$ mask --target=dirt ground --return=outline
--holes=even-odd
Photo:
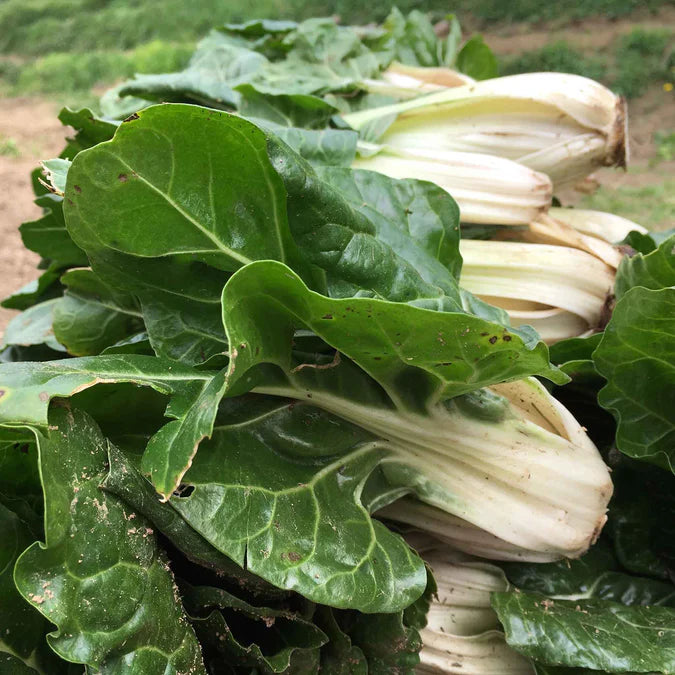
[[[17,228],[23,222],[39,216],[39,210],[32,202],[32,191],[29,176],[40,160],[56,156],[62,148],[67,131],[56,118],[59,106],[52,102],[27,98],[4,99],[0,108],[0,139],[13,139],[19,151],[20,157],[0,156],[0,298],[38,276],[36,269],[37,256],[23,248]],[[655,86],[647,95],[631,103],[629,108],[630,130],[631,166],[639,170],[629,172],[603,170],[597,174],[600,183],[611,187],[626,186],[640,187],[661,182],[665,171],[675,171],[675,163],[662,164],[656,169],[650,167],[649,160],[654,156],[653,135],[656,130],[675,130],[675,106],[669,105],[671,97]],[[557,39],[568,39],[577,43],[592,39],[607,42],[619,32],[626,31],[633,25],[630,21],[610,23],[600,20],[592,24],[558,30],[531,31],[524,35],[518,26],[509,34],[486,35],[486,40],[500,55],[533,48]],[[0,334],[14,313],[0,308]],[[675,23],[675,7],[671,17]],[[659,20],[669,19],[660,15]]]
[[[14,141],[20,153],[19,157],[0,156],[0,268],[0,297],[5,296],[39,275],[35,267],[39,260],[38,256],[23,247],[17,227],[23,222],[40,216],[40,209],[34,205],[30,174],[40,160],[57,156],[63,148],[66,130],[56,118],[59,107],[54,103],[25,98],[3,100],[0,109],[0,137]],[[0,308],[0,333],[15,312]]]

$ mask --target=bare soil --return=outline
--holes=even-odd
[[[631,16],[618,20],[601,17],[578,20],[571,23],[566,20],[559,25],[551,24],[539,26],[528,23],[517,23],[503,25],[494,30],[483,31],[486,43],[500,56],[517,54],[525,51],[537,49],[558,41],[564,41],[586,53],[592,55],[610,46],[618,36],[628,33],[638,25],[645,29],[658,29],[675,25],[675,6],[663,6],[657,13],[640,16]]]
[[[58,106],[51,102],[28,98],[4,99],[0,107],[0,138],[13,140],[20,152],[20,157],[0,156],[0,297],[4,297],[40,274],[36,269],[40,257],[23,247],[17,226],[23,222],[40,216],[40,209],[34,205],[30,174],[40,161],[58,155],[63,147],[66,130],[57,119]],[[0,332],[14,313],[0,308]]]

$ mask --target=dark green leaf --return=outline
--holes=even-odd
[[[327,126],[330,119],[337,111],[335,107],[318,97],[306,94],[266,94],[259,91],[249,84],[245,84],[235,87],[240,96],[238,108],[241,115],[251,118],[259,118],[286,127],[302,127],[320,129]]]
[[[41,162],[48,185],[49,190],[56,195],[64,195],[67,176],[71,163],[69,159],[56,158]]]
[[[49,194],[38,198],[35,202],[44,209],[44,214],[39,220],[23,223],[19,228],[24,246],[37,253],[44,258],[56,261],[63,266],[85,266],[89,264],[85,254],[72,240],[66,229],[63,216],[62,198]]]
[[[62,124],[72,127],[76,132],[74,137],[68,139],[68,144],[61,156],[71,160],[78,152],[110,139],[115,133],[118,123],[98,118],[88,107],[76,111],[64,106],[58,116]]]
[[[326,606],[319,606],[314,616],[317,626],[330,638],[326,645],[321,649],[320,660],[321,671],[333,675],[368,675],[369,671],[367,660],[362,650],[357,646],[352,644],[350,637],[342,630],[335,617],[335,611]]]
[[[617,421],[616,443],[619,450],[630,456],[654,463],[675,472],[675,419],[672,414],[675,409],[675,288],[656,290],[635,287],[625,293],[617,304],[600,344],[594,353],[595,367],[608,382],[598,395],[599,404],[612,412]]]
[[[351,165],[356,155],[358,133],[349,130],[327,129],[317,130],[292,127],[283,127],[265,122],[254,120],[259,127],[267,129],[290,146],[295,152],[314,165],[326,165],[347,167]]]
[[[438,401],[469,392],[494,383],[538,374],[562,383],[565,377],[548,365],[548,351],[543,344],[528,345],[518,336],[505,329],[468,314],[432,311],[410,305],[365,298],[334,300],[310,291],[293,272],[280,263],[262,261],[245,267],[230,279],[223,292],[224,321],[230,344],[238,346],[232,350],[228,378],[232,384],[258,363],[274,363],[287,372],[291,369],[291,342],[295,328],[305,327],[311,330],[333,347],[353,360],[381,385],[399,407],[419,411]]]
[[[156,489],[165,499],[169,499],[174,491],[178,489],[181,480],[194,457],[202,440],[211,436],[218,407],[226,389],[226,369],[216,375],[206,384],[193,403],[180,418],[165,425],[149,442],[142,460],[142,469],[151,479]]]
[[[607,544],[601,544],[594,547],[580,559],[541,564],[527,563],[501,563],[510,582],[522,590],[540,593],[550,598],[571,599],[597,598],[614,601],[626,605],[659,605],[675,607],[675,587],[669,584],[642,577],[638,577],[619,572],[617,562]]]
[[[221,33],[215,31],[201,41],[185,70],[175,73],[139,75],[124,84],[118,90],[120,95],[138,97],[151,101],[165,101],[192,102],[219,108],[235,108],[239,100],[239,95],[233,88],[250,81],[253,75],[268,64],[267,58],[236,43]]]
[[[314,624],[298,615],[287,611],[252,605],[219,588],[204,586],[191,587],[185,584],[182,589],[186,607],[201,643],[215,650],[229,665],[241,667],[258,667],[264,672],[280,673],[293,672],[293,661],[303,655],[297,653],[312,651],[318,655],[318,650],[327,640],[326,635]]]
[[[66,660],[91,666],[101,673],[138,672],[178,672],[205,673],[197,641],[176,600],[172,576],[145,521],[115,498],[101,491],[99,485],[105,475],[108,443],[90,418],[76,409],[56,408],[49,414],[50,430],[48,438],[37,433],[45,502],[45,544],[35,544],[23,553],[16,565],[15,580],[20,593],[58,628],[49,637],[50,646]]]
[[[597,333],[587,337],[569,338],[557,342],[549,347],[551,362],[557,365],[568,375],[575,380],[597,379],[598,375],[593,362],[592,355],[602,339],[602,333]]]
[[[587,668],[615,673],[627,671],[668,673],[675,669],[675,609],[664,607],[627,606],[603,600],[547,600],[544,596],[521,593],[492,593],[492,604],[505,630],[507,643],[513,648],[536,661],[558,665]]]
[[[459,209],[456,203],[445,190],[426,182],[410,180],[393,180],[375,172],[326,167],[317,169],[318,175],[327,183],[337,188],[354,209],[362,213],[374,224],[378,239],[388,245],[403,258],[411,263],[426,282],[439,286],[449,295],[457,294],[457,284],[461,271],[462,260],[459,251]]]
[[[491,49],[484,41],[482,35],[474,35],[465,43],[457,55],[456,60],[456,66],[459,71],[477,80],[483,80],[497,77],[498,73],[497,59]]]
[[[159,106],[142,111],[139,118],[121,125],[114,140],[78,154],[69,173],[67,215],[69,231],[90,256],[94,270],[106,282],[133,292],[139,297],[151,342],[157,353],[192,363],[198,363],[227,348],[219,315],[219,295],[228,273],[252,259],[265,258],[284,260],[309,275],[287,228],[284,187],[267,156],[265,134],[243,119],[191,106]],[[226,155],[218,151],[221,146],[231,149]]]
[[[675,234],[662,243],[654,250],[646,255],[639,253],[631,257],[625,256],[622,261],[617,271],[615,286],[615,294],[618,300],[632,287],[639,286],[654,290],[675,286]]]
[[[437,38],[432,25],[427,15],[415,9],[406,17],[395,7],[382,24],[387,34],[387,47],[392,50],[393,59],[407,65],[431,67],[445,65],[446,59],[442,43]]]
[[[62,271],[62,267],[60,263],[51,263],[47,269],[41,274],[39,278],[28,283],[0,303],[3,308],[25,310],[43,300],[47,300],[58,288],[56,282],[60,279]]]
[[[153,487],[117,448],[111,446],[109,450],[109,472],[101,487],[112,493],[127,503],[137,512],[144,516],[179,550],[191,561],[236,581],[237,584],[257,594],[268,592],[271,587],[259,578],[245,571],[230,559],[211,545],[185,522],[176,510],[169,504],[160,502]]]
[[[108,382],[130,382],[151,387],[161,393],[173,395],[169,413],[179,417],[185,412],[213,376],[163,359],[137,355],[108,355],[95,357],[74,358],[41,363],[11,362],[0,365],[0,422],[20,426],[24,424],[46,428],[48,403],[53,397],[69,397],[97,384]]]
[[[633,574],[645,575],[661,579],[675,580],[675,477],[655,467],[620,456],[622,460],[614,470],[613,478],[616,488],[611,507],[608,529],[613,541],[616,556],[623,567]]]
[[[53,324],[54,333],[59,342],[65,346],[70,353],[76,356],[85,356],[98,354],[104,349],[137,332],[143,327],[142,318],[138,304],[134,297],[127,293],[112,288],[106,284],[89,269],[77,269],[66,272],[60,280],[67,288],[63,297],[55,304]]]
[[[182,482],[191,488],[178,493],[171,502],[191,527],[237,563],[279,587],[294,590],[316,602],[374,612],[397,612],[420,596],[427,582],[423,563],[400,538],[372,519],[359,501],[360,487],[385,454],[367,432],[318,409],[285,399],[258,397],[244,403],[239,398],[224,401],[210,441],[203,442]]]
[[[36,540],[37,533],[12,510],[3,505],[4,500],[0,499],[0,628],[3,646],[9,648],[15,655],[27,660],[43,640],[46,627],[43,617],[21,597],[15,586],[13,577],[14,565],[20,554]],[[6,451],[0,450],[0,460]]]

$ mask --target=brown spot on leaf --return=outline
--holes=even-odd
[[[39,399],[43,402],[48,402],[50,397],[48,392],[42,391],[44,392],[40,392],[39,397]]]
[[[503,341],[507,342],[512,340],[512,337],[509,335],[504,335],[502,339],[503,339]]]
[[[489,342],[494,345],[497,341],[497,336],[493,336],[489,338]]]
[[[121,182],[125,182],[129,179],[128,178],[127,174],[124,173],[120,173],[118,176],[118,180]]]
[[[139,119],[139,115],[137,113],[133,113],[123,121],[125,122],[129,122],[134,120]]]
[[[82,192],[82,190],[80,186],[78,185],[74,185],[73,187],[74,189],[78,194]]]

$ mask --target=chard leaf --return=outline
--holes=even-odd
[[[598,599],[580,600],[549,600],[544,596],[520,592],[516,593],[492,593],[492,604],[505,630],[507,643],[522,654],[540,662],[571,667],[580,667],[615,673],[627,671],[668,673],[675,668],[675,609],[667,607],[626,606],[621,604]]]
[[[36,540],[38,533],[16,513],[4,504],[6,500],[0,498],[0,627],[2,637],[0,643],[0,654],[8,649],[26,661],[44,639],[46,624],[43,617],[21,597],[14,583],[13,574],[15,562],[21,553]],[[5,451],[0,450],[0,459]]]
[[[70,233],[93,259],[107,249],[134,256],[152,258],[190,254],[191,258],[229,273],[250,261],[263,258],[287,261],[295,268],[303,268],[286,222],[284,186],[268,160],[266,135],[246,120],[195,106],[155,106],[140,112],[136,118],[121,124],[112,141],[100,144],[77,155],[69,172],[65,213]]]
[[[574,380],[596,379],[598,375],[592,359],[593,353],[602,339],[602,333],[597,333],[587,337],[568,338],[557,342],[549,347],[551,361],[557,365]]]
[[[536,675],[598,675],[598,671],[584,668],[570,668],[546,665],[538,663],[534,663],[534,666]],[[636,673],[623,672],[618,675],[636,675]]]
[[[199,646],[176,598],[172,575],[150,529],[144,520],[113,497],[101,491],[98,485],[105,475],[108,443],[90,418],[78,410],[54,408],[49,415],[50,429],[48,437],[37,434],[45,502],[45,544],[35,543],[22,554],[16,565],[15,580],[20,593],[58,628],[49,635],[49,644],[61,657],[71,662],[87,664],[102,673],[117,673],[123,669],[141,672],[204,673]]]
[[[396,612],[420,596],[427,582],[423,563],[399,537],[371,518],[359,499],[362,485],[385,454],[369,433],[319,409],[283,399],[261,397],[242,406],[241,399],[225,399],[210,440],[203,443],[183,479],[183,489],[170,501],[188,524],[219,550],[250,571],[280,588],[295,590],[315,602],[373,612]]]
[[[608,526],[617,558],[623,567],[633,574],[649,576],[664,580],[675,580],[675,477],[653,466],[629,460],[622,456],[622,460],[615,469],[613,478],[616,486],[616,493],[612,503],[611,516]]]
[[[88,269],[77,269],[66,272],[61,279],[67,289],[62,299],[57,302],[54,311],[53,330],[58,341],[65,346],[70,353],[76,356],[85,356],[98,354],[105,348],[142,329],[142,317],[137,302],[133,296],[110,287]]]
[[[292,127],[281,127],[265,121],[256,120],[252,120],[260,127],[270,131],[278,138],[282,140],[297,153],[314,166],[320,165],[349,167],[356,156],[357,133],[349,130],[327,129],[317,130]]]
[[[235,108],[239,100],[239,94],[233,89],[238,85],[248,82],[254,74],[269,63],[265,57],[234,42],[223,34],[214,31],[200,42],[186,69],[175,73],[138,75],[133,79],[123,84],[118,91],[121,97],[134,96],[150,101],[167,101],[192,102],[217,108]]]
[[[158,500],[156,492],[150,482],[146,480],[123,453],[112,444],[109,449],[109,472],[101,486],[105,490],[110,492],[125,502],[138,513],[147,518],[155,529],[159,531],[189,560],[230,579],[255,594],[269,593],[271,587],[262,580],[244,570],[210,544],[194,530],[187,523],[173,507]]]
[[[142,111],[137,119],[122,124],[113,140],[78,154],[69,174],[66,216],[70,233],[89,254],[94,271],[105,281],[139,296],[151,343],[159,355],[195,364],[226,350],[219,310],[220,292],[229,272],[252,259],[265,258],[285,260],[301,273],[311,276],[295,247],[286,222],[284,188],[267,155],[265,134],[245,120],[192,106],[159,106]],[[222,146],[231,149],[227,156],[219,151]]]
[[[617,272],[615,286],[615,294],[619,301],[629,289],[635,286],[639,286],[654,290],[675,286],[675,235],[672,235],[646,256],[641,253],[632,256],[624,256]]]
[[[180,418],[168,423],[150,439],[142,460],[142,470],[149,475],[156,489],[165,499],[169,499],[172,493],[177,490],[184,473],[191,464],[202,440],[211,436],[218,407],[226,388],[226,370],[224,369],[210,380]]]
[[[406,18],[395,6],[383,23],[383,28],[386,32],[386,37],[395,60],[407,65],[429,67],[448,65],[448,56],[451,61],[454,57],[454,53],[450,54],[444,53],[443,45],[439,42],[432,25],[427,15],[417,10],[413,10]]]
[[[295,672],[294,662],[308,657],[307,652],[314,652],[317,659],[319,649],[327,640],[327,636],[312,622],[286,610],[254,606],[219,588],[204,586],[193,587],[183,584],[182,590],[187,610],[201,643],[214,650],[225,662],[234,667],[260,668],[263,672],[280,673]]]
[[[536,374],[564,383],[565,377],[549,365],[547,348],[541,343],[530,345],[506,329],[467,314],[431,311],[410,305],[369,298],[331,299],[309,290],[293,272],[280,263],[261,261],[247,266],[231,277],[223,292],[223,318],[232,350],[228,376],[230,388],[255,365],[264,362],[276,364],[287,373],[291,368],[291,339],[296,328],[308,328],[330,345],[351,359],[379,383],[398,406],[415,411],[424,411],[435,402],[473,391],[492,384]]]
[[[414,266],[426,282],[440,286],[450,294],[457,292],[456,286],[461,272],[462,259],[459,250],[459,209],[456,203],[446,191],[430,183],[412,180],[393,180],[376,172],[325,167],[316,169],[321,179],[338,189],[354,208],[365,215],[375,226],[377,237]]]
[[[607,379],[607,385],[599,392],[598,399],[601,406],[611,411],[617,422],[616,444],[619,450],[629,456],[654,463],[675,473],[675,420],[672,413],[675,408],[675,287],[657,290],[635,287],[625,293],[617,304],[600,344],[593,354],[595,365],[600,374]]]
[[[246,117],[265,120],[283,127],[301,127],[321,129],[327,126],[331,117],[337,113],[337,109],[329,103],[318,97],[306,94],[266,94],[262,93],[249,84],[243,84],[235,87],[240,96],[238,108],[240,114]]]
[[[66,180],[71,161],[67,159],[57,158],[41,162],[42,167],[48,184],[48,189],[54,194],[62,196],[65,192]]]
[[[0,365],[0,422],[15,426],[29,425],[44,428],[48,427],[47,412],[50,400],[55,397],[69,397],[97,384],[129,382],[151,387],[157,391],[173,396],[168,413],[177,416],[184,414],[195,399],[212,378],[212,374],[200,373],[188,367],[158,358],[136,355],[108,355],[106,356],[75,358],[37,363],[23,362],[11,362]]]
[[[334,675],[369,675],[369,665],[363,652],[358,646],[353,644],[349,636],[343,631],[335,617],[335,612],[327,606],[319,606],[314,616],[314,620],[327,636],[329,641],[321,648],[320,661],[321,671]]]
[[[56,298],[34,305],[12,319],[5,330],[1,348],[14,345],[19,346],[45,345],[54,351],[65,351],[65,347],[56,339],[53,329],[53,316],[56,305],[60,299]]]
[[[474,35],[464,44],[458,53],[456,59],[456,66],[459,71],[477,80],[482,80],[494,78],[498,76],[498,65],[496,57],[490,48],[484,41],[482,35]]]
[[[51,263],[39,278],[28,283],[1,302],[0,306],[10,309],[14,309],[25,310],[43,300],[47,300],[52,293],[54,288],[58,288],[57,283],[62,275],[62,265],[59,263]]]
[[[119,123],[99,118],[88,107],[76,111],[64,106],[57,117],[64,125],[72,127],[76,133],[74,137],[67,139],[68,144],[61,156],[71,160],[78,152],[108,140],[113,136]]]
[[[63,214],[63,199],[54,195],[48,194],[37,198],[35,203],[43,208],[44,214],[39,220],[23,223],[19,228],[24,246],[46,259],[57,261],[63,266],[85,266],[89,264],[85,253],[74,243],[66,229]]]
[[[597,598],[627,605],[662,606],[675,607],[675,586],[651,579],[627,574],[618,571],[618,564],[608,547],[601,545],[596,545],[580,559],[541,564],[527,563],[501,563],[509,581],[523,591],[540,593],[550,598],[577,600],[589,598]]]

